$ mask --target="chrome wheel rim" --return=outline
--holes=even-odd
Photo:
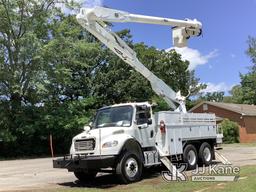
[[[138,164],[137,162],[134,158],[130,157],[132,158],[128,158],[125,165],[125,169],[127,176],[131,177],[135,177],[136,173],[137,175],[138,169]]]
[[[196,162],[196,153],[192,150],[191,149],[188,153],[188,162],[190,165],[194,165]]]
[[[205,147],[203,151],[203,156],[205,160],[205,161],[209,162],[211,158],[211,152],[209,148],[207,147]]]

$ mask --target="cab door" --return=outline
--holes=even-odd
[[[149,147],[154,146],[154,136],[155,138],[154,126],[153,124],[151,107],[146,105],[140,105],[136,106],[136,136],[142,147]]]

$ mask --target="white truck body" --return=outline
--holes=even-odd
[[[163,153],[162,156],[181,155],[183,154],[183,146],[185,142],[190,141],[196,140],[200,140],[217,139],[217,133],[216,119],[214,114],[190,113],[185,113],[166,111],[162,111],[155,114],[156,121],[158,126],[160,125],[160,121],[163,120],[166,124],[166,134],[162,134],[158,130],[156,137],[156,145],[160,148]]]
[[[109,126],[104,122],[100,125],[96,125],[97,122],[93,122],[90,129],[87,125],[83,132],[73,138],[70,150],[70,157],[74,158],[78,157],[97,158],[95,159],[110,157],[114,159],[118,159],[127,141],[133,141],[137,142],[143,154],[143,166],[148,167],[161,164],[160,157],[167,157],[171,160],[175,161],[179,161],[183,159],[184,150],[184,146],[190,143],[197,143],[201,144],[204,142],[210,143],[212,150],[217,143],[218,133],[214,114],[205,114],[187,113],[167,111],[163,111],[153,114],[152,109],[150,104],[146,102],[140,103],[126,103],[104,107],[98,110],[94,121],[98,121],[99,115],[100,114],[107,110],[117,110],[124,108],[129,108],[131,111],[131,116],[130,120],[119,118],[123,115],[118,110],[115,115],[113,112],[110,116],[119,115],[116,121],[110,121],[114,126]],[[110,165],[98,165],[97,170],[104,168],[110,167],[115,168]],[[165,125],[165,132],[163,133],[160,128],[162,121]],[[144,118],[146,113],[150,115],[146,119],[138,117],[142,114]],[[69,168],[67,167],[70,171],[75,171],[74,167]],[[55,167],[59,168],[61,165],[56,164]]]
[[[195,168],[198,162],[208,166],[215,157],[214,152],[214,146],[221,141],[221,137],[218,137],[216,122],[214,114],[199,114],[187,113],[185,103],[186,97],[181,96],[180,92],[176,92],[144,66],[136,56],[136,54],[125,42],[108,28],[104,21],[111,22],[134,22],[167,25],[174,25],[173,32],[173,41],[175,46],[181,47],[187,44],[187,39],[192,36],[200,36],[202,24],[196,20],[179,20],[139,15],[131,14],[126,12],[100,7],[93,8],[82,8],[77,17],[78,23],[91,33],[125,62],[131,66],[148,80],[156,94],[163,97],[166,102],[174,111],[163,111],[152,114],[152,107],[148,102],[136,103],[125,103],[102,108],[98,110],[94,120],[90,126],[85,126],[85,131],[73,138],[69,156],[59,159],[54,160],[53,164],[55,168],[66,168],[74,173],[79,180],[85,180],[94,177],[97,172],[103,171],[107,168],[111,168],[121,179],[122,182],[127,183],[137,181],[141,178],[143,167],[149,167],[163,163],[169,170],[175,169],[170,163],[174,161],[183,161],[187,164],[189,168]]]
[[[115,127],[97,128],[92,128],[91,130],[87,130],[74,137],[72,143],[70,150],[70,155],[79,155],[83,154],[91,156],[106,155],[118,155],[122,148],[126,140],[131,139],[138,141],[142,148],[149,148],[147,147],[155,148],[155,144],[163,152],[160,156],[183,155],[183,143],[187,141],[210,139],[217,140],[217,128],[214,114],[190,113],[186,113],[167,111],[163,111],[152,114],[152,125],[142,124],[136,124],[136,106],[151,106],[147,103],[125,103],[111,106],[110,107],[132,106],[134,111],[131,125],[126,127],[119,126]],[[94,138],[95,146],[91,151],[86,148],[87,143],[82,141],[90,140]],[[166,133],[162,134],[159,128],[161,119],[166,123]],[[107,148],[102,148],[103,143],[114,142],[115,140],[118,144],[116,146]],[[149,136],[153,133],[152,137]]]

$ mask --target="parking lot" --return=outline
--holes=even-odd
[[[70,173],[63,169],[52,169],[52,158],[42,158],[40,159],[20,160],[0,161],[0,191],[28,191],[38,189],[66,188],[74,187],[78,185],[75,177]],[[240,166],[251,165],[256,165],[256,146],[238,145],[225,145],[223,150],[220,152],[234,165]],[[101,186],[108,185],[108,187],[117,186],[116,179],[111,175],[105,176],[98,173],[97,182]],[[154,176],[150,182],[154,183],[154,180],[159,180],[159,174]]]

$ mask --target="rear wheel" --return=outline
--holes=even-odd
[[[83,182],[87,182],[91,181],[96,177],[97,173],[98,172],[92,172],[94,171],[89,172],[79,171],[75,171],[74,174],[79,181]]]
[[[199,153],[199,159],[200,163],[205,165],[207,166],[211,164],[213,157],[212,153],[212,149],[210,145],[206,142],[205,142],[200,146]]]
[[[195,169],[197,165],[198,160],[196,148],[191,144],[190,144],[186,146],[185,146],[183,154],[183,159],[186,164],[187,164],[188,168],[188,169],[192,170],[190,169]]]
[[[141,179],[142,171],[142,163],[140,159],[134,154],[127,152],[122,156],[122,157],[118,163],[116,168],[116,172],[120,179],[122,183],[129,183],[138,181]]]

